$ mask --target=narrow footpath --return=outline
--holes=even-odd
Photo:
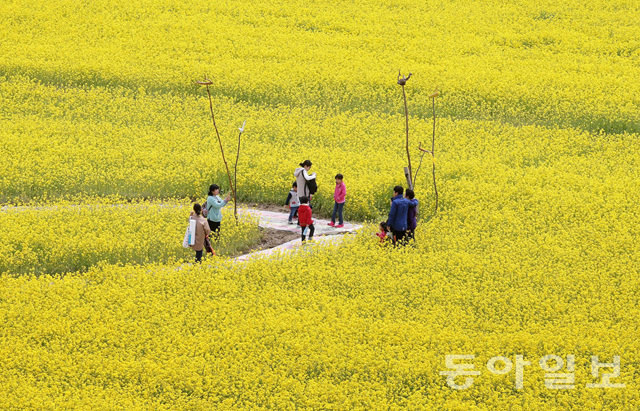
[[[298,251],[309,246],[314,247],[341,243],[350,237],[363,227],[361,225],[345,222],[344,227],[340,228],[335,228],[328,225],[330,220],[320,219],[314,218],[314,223],[315,231],[313,241],[309,241],[303,245],[300,238],[289,241],[274,247],[253,252],[239,256],[232,260],[241,262],[256,258],[263,258],[275,255],[285,256]],[[247,213],[258,219],[259,227],[301,234],[301,228],[296,224],[288,224],[288,213],[250,208],[238,212]]]

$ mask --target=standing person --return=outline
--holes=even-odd
[[[288,219],[288,224],[293,224],[293,219],[297,214],[298,209],[300,204],[297,192],[297,182],[293,182],[292,187],[287,197],[285,204],[290,207],[290,213]]]
[[[312,218],[312,211],[308,203],[309,201],[307,197],[300,197],[300,205],[298,210],[299,218],[299,225],[301,226],[302,234],[302,242],[305,242],[307,231],[309,235],[309,240],[313,239],[315,229]]]
[[[196,221],[195,238],[194,244],[189,246],[195,251],[195,261],[199,263],[202,260],[203,250],[205,246],[205,241],[207,237],[211,231],[207,222],[207,221],[201,214],[202,209],[200,204],[196,203],[193,207],[193,211],[191,211],[189,219],[192,219]]]
[[[404,190],[402,186],[394,186],[394,196],[391,200],[391,208],[388,217],[387,223],[393,235],[393,241],[394,245],[405,243],[405,237],[407,228],[409,201],[403,197]]]
[[[335,177],[336,186],[334,192],[334,206],[332,214],[331,221],[328,225],[336,228],[340,228],[344,227],[343,220],[343,211],[345,202],[346,192],[346,187],[343,181],[343,175],[338,173]],[[339,224],[335,226],[336,218],[336,213],[339,218]]]
[[[417,226],[417,221],[418,207],[419,203],[417,199],[415,199],[415,195],[413,189],[407,189],[405,192],[405,197],[409,202],[409,207],[407,215],[407,235],[409,240],[415,240],[415,230]]]
[[[207,200],[205,204],[207,211],[207,218],[210,230],[214,233],[215,238],[219,240],[219,235],[222,217],[221,208],[225,206],[230,200],[230,196],[228,194],[223,201],[220,196],[220,187],[216,184],[212,184],[209,189]]]
[[[294,172],[294,176],[296,177],[297,188],[298,198],[307,197],[310,205],[312,196],[317,189],[316,178],[316,173],[308,173],[313,163],[309,160],[304,160],[300,165]]]

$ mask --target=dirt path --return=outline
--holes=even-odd
[[[300,238],[301,232],[301,228],[295,224],[288,224],[288,214],[280,211],[251,208],[240,211],[258,218],[260,228],[266,229],[265,235],[274,237],[266,240],[265,244],[274,245],[270,248],[265,247],[234,258],[234,261],[245,261],[256,258],[261,258],[276,255],[289,255],[303,249],[303,244]],[[362,228],[360,224],[345,223],[344,227],[340,228],[335,228],[328,225],[329,220],[319,219],[314,219],[314,225],[315,229],[314,240],[304,244],[304,249],[330,244],[339,244]]]
[[[269,228],[260,227],[262,238],[260,242],[251,252],[267,249],[273,248],[293,240],[299,239],[299,235],[296,233]]]

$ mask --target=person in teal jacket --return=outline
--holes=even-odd
[[[219,196],[220,188],[217,184],[212,184],[209,189],[207,200],[205,204],[207,211],[207,220],[210,228],[216,239],[218,239],[219,235],[222,217],[221,209],[231,200],[228,194],[224,200]]]

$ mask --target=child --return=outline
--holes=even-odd
[[[345,202],[346,192],[346,187],[343,181],[343,175],[338,173],[335,177],[336,184],[334,192],[334,206],[331,221],[328,225],[336,228],[340,228],[344,227],[343,220],[343,210]],[[336,214],[338,214],[339,224],[335,225],[336,218]]]
[[[313,224],[312,215],[312,211],[309,205],[309,199],[306,197],[300,197],[300,205],[298,210],[299,218],[299,224],[302,230],[302,242],[305,242],[307,231],[309,235],[309,240],[313,239],[315,228]]]
[[[231,200],[228,194],[224,200],[219,197],[220,187],[216,184],[212,184],[209,189],[207,200],[205,206],[207,209],[207,218],[210,230],[214,233],[215,238],[218,239],[219,237],[220,228],[222,216],[221,209],[223,207]]]
[[[194,244],[190,246],[195,252],[195,261],[199,263],[201,261],[203,253],[203,249],[205,248],[205,241],[207,237],[211,232],[206,220],[201,214],[201,205],[197,203],[193,206],[193,210],[190,214],[190,219],[196,220],[195,240]]]
[[[414,191],[411,189],[407,189],[405,192],[405,197],[409,202],[409,208],[407,214],[407,236],[409,240],[415,240],[415,230],[417,226],[418,201],[415,197]]]
[[[292,188],[289,193],[286,200],[286,205],[289,205],[290,209],[290,213],[288,219],[288,224],[293,224],[293,217],[296,217],[300,203],[299,202],[297,190],[297,182],[293,182]]]
[[[392,239],[391,238],[391,234],[387,225],[385,221],[381,222],[379,226],[380,232],[379,232],[375,234],[380,238],[380,242],[383,243],[387,242]]]

